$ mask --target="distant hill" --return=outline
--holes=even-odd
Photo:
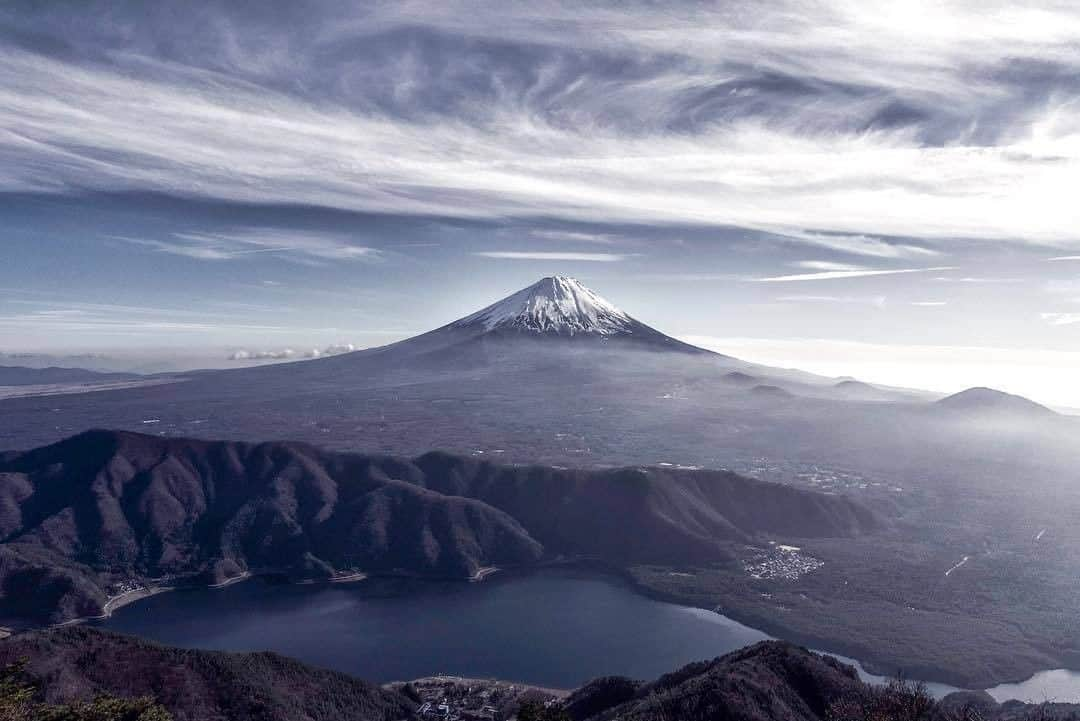
[[[748,387],[761,383],[761,378],[739,371],[732,371],[724,375],[722,379],[726,382],[741,387]]]
[[[589,719],[619,719],[623,721],[663,721],[669,719],[684,721],[710,721],[717,719],[736,721],[820,721],[827,718],[830,706],[843,698],[861,692],[863,685],[852,667],[783,642],[763,642],[710,661],[695,663],[644,684],[605,679],[587,684],[569,697],[567,707],[574,721]]]
[[[899,394],[881,389],[865,382],[854,380],[844,380],[835,384],[833,388],[837,396],[848,400],[867,401],[882,401],[895,400]]]
[[[277,572],[296,578],[327,578],[354,570],[465,579],[487,566],[527,565],[550,555],[590,556],[618,564],[661,562],[729,562],[729,546],[759,537],[846,537],[876,531],[883,526],[878,516],[851,500],[748,479],[729,472],[644,468],[589,471],[539,466],[505,466],[436,452],[413,459],[328,452],[295,442],[252,444],[163,438],[125,432],[92,431],[31,452],[0,454],[0,617],[51,622],[102,614],[111,595],[154,583],[217,583],[245,572]]]
[[[0,666],[27,658],[29,677],[40,684],[43,700],[54,704],[91,699],[103,693],[124,697],[152,696],[171,712],[175,721],[390,721],[412,717],[416,704],[401,694],[336,672],[314,668],[275,653],[229,653],[171,648],[143,640],[80,626],[21,634],[0,642]]]
[[[1012,701],[1000,705],[986,693],[956,692],[937,702],[915,682],[894,681],[886,685],[869,685],[861,681],[853,667],[834,659],[782,641],[764,641],[715,659],[693,663],[649,683],[616,677],[596,679],[571,694],[564,707],[573,721],[777,721],[994,721],[1075,720],[1080,709],[1077,705],[1048,703],[1035,705]]]
[[[34,368],[18,366],[0,366],[0,386],[42,385],[88,383],[96,383],[137,379],[142,377],[132,373],[109,373],[77,368],[51,367],[41,368]]]
[[[794,397],[793,393],[781,387],[767,384],[754,385],[749,392],[758,397],[765,398],[772,398],[781,399]]]
[[[944,398],[936,402],[936,406],[947,411],[975,414],[1012,415],[1022,418],[1052,417],[1058,415],[1050,409],[1026,398],[983,387],[974,387]]]

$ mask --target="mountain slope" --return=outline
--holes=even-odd
[[[484,566],[527,563],[540,558],[542,547],[510,516],[476,500],[442,495],[377,472],[330,474],[321,451],[297,444],[237,444],[161,439],[124,433],[92,432],[0,462],[0,573],[0,609],[7,614],[53,620],[100,613],[107,593],[161,577],[217,583],[245,571],[275,571],[303,578],[325,578],[353,568],[384,573],[398,568],[422,575],[467,578]]]
[[[887,390],[859,381],[849,379],[838,382],[833,387],[837,397],[854,401],[883,401],[896,400],[904,397],[902,393]]]
[[[41,449],[0,458],[0,615],[51,622],[102,613],[109,594],[167,579],[167,583],[218,583],[245,571],[284,573],[297,578],[326,578],[352,569],[468,579],[484,566],[529,564],[545,553],[598,557],[613,563],[727,561],[729,544],[768,534],[847,537],[880,529],[879,518],[852,501],[755,481],[731,473],[641,469],[588,471],[482,463],[445,454],[431,454],[415,459],[333,453],[294,443],[250,444],[163,438],[96,430]]]
[[[0,667],[27,658],[29,676],[41,684],[43,700],[53,704],[88,699],[104,693],[125,697],[151,696],[170,711],[176,721],[391,721],[412,716],[415,704],[403,695],[337,672],[314,668],[275,653],[228,653],[170,648],[143,640],[80,626],[17,635],[0,642]]]
[[[514,516],[552,553],[586,553],[621,562],[660,562],[691,563],[725,558],[730,542],[745,543],[756,537],[783,535],[793,537],[835,536],[850,537],[880,529],[883,523],[876,515],[849,499],[801,491],[787,486],[759,482],[727,471],[689,470],[649,467],[587,471],[536,466],[505,466],[442,453],[429,453],[414,462],[424,473],[424,485],[442,493],[479,499]]]

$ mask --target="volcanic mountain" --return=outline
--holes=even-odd
[[[739,362],[672,338],[632,317],[573,278],[554,276],[545,278],[474,313],[423,334],[388,345],[310,361],[195,374],[186,392],[196,392],[205,380],[216,385],[227,380],[226,394],[241,391],[246,400],[284,392],[293,395],[314,390],[334,389],[347,394],[355,388],[392,387],[425,385],[464,374],[471,379],[529,373],[531,386],[553,382],[562,387],[579,380],[581,371],[618,375],[627,365],[657,367],[662,355],[688,362]]]
[[[635,319],[575,279],[563,276],[547,277],[476,312],[434,330],[377,350],[398,357],[418,355],[424,357],[437,352],[432,364],[439,366],[456,365],[462,361],[481,365],[486,362],[507,360],[506,353],[520,353],[524,348],[528,354],[596,349],[664,351],[696,355],[717,355],[673,338]],[[360,358],[365,352],[341,357],[342,364]]]
[[[0,425],[0,448],[31,448],[96,427],[252,441],[299,440],[344,450],[370,450],[415,455],[437,448],[467,453],[500,453],[507,460],[576,464],[677,463],[716,466],[738,455],[813,455],[818,463],[825,448],[831,460],[857,442],[857,453],[878,462],[898,441],[896,413],[908,413],[924,401],[915,396],[877,389],[883,402],[875,409],[856,402],[835,379],[754,364],[689,345],[638,320],[571,277],[550,276],[462,318],[425,333],[392,344],[319,359],[264,366],[186,373],[141,387],[53,397],[4,399],[4,416],[18,421]],[[921,414],[909,427],[916,431],[926,425],[929,414]],[[766,386],[768,391],[747,392],[753,386]],[[925,439],[911,438],[917,448]]]
[[[864,396],[850,391],[864,386],[793,370],[758,365],[690,345],[643,323],[573,278],[551,275],[469,315],[422,334],[392,344],[318,359],[264,366],[195,372],[154,380],[154,385],[52,399],[12,398],[5,400],[5,415],[19,421],[0,427],[0,448],[26,448],[47,444],[94,427],[152,430],[169,435],[198,435],[256,441],[272,439],[304,440],[334,447],[417,454],[439,447],[463,452],[493,447],[524,461],[659,462],[671,451],[681,463],[716,463],[700,454],[731,434],[745,452],[772,452],[773,443],[761,433],[747,433],[747,424],[780,410],[775,397],[793,397],[800,405],[785,404],[785,422],[796,412],[808,414],[802,428],[775,435],[777,418],[764,418],[762,431],[783,439],[785,456],[797,451],[794,441],[815,451],[836,446],[833,429],[847,445],[853,436],[844,430],[845,416],[868,438],[865,413],[887,414],[925,401],[916,395],[866,386],[883,405],[879,410],[850,407]],[[766,386],[770,392],[745,392],[755,386]],[[895,440],[892,419],[885,438]],[[831,422],[819,423],[823,412]]]
[[[584,286],[575,279],[561,276],[554,276],[541,279],[536,283],[452,324],[457,328],[481,327],[488,331],[501,330],[519,333],[534,333],[564,335],[591,335],[610,336],[629,335],[643,326],[615,306]]]
[[[483,309],[434,332],[438,333],[447,329],[485,335],[502,336],[551,337],[630,342],[641,345],[652,345],[661,349],[700,353],[708,352],[672,338],[636,320],[573,278],[551,275]]]

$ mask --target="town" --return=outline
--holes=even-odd
[[[442,675],[437,675],[402,683],[394,683],[387,686],[405,694],[419,703],[418,715],[423,719],[453,721],[508,721],[514,718],[522,705],[529,703],[547,706],[558,703],[568,694],[564,691],[494,680],[474,679]]]

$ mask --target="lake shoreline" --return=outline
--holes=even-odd
[[[636,593],[651,599],[684,607],[711,612],[779,640],[784,640],[807,648],[817,653],[838,657],[844,662],[855,666],[864,674],[886,680],[897,676],[897,672],[888,666],[888,662],[875,660],[872,655],[863,654],[859,648],[845,646],[842,641],[799,634],[780,624],[776,624],[752,614],[744,613],[737,604],[722,608],[695,603],[692,599],[655,588],[643,583],[627,568],[608,563],[599,559],[580,558],[555,560],[540,564],[537,568],[566,568],[617,577]],[[1000,687],[1023,685],[1043,674],[1061,672],[1080,673],[1080,669],[1064,665],[1051,668],[1040,668],[1030,673],[1012,676],[1004,675],[991,680],[974,683],[958,679],[948,679],[950,670],[938,669],[939,673],[925,675],[938,678],[917,678],[901,672],[905,677],[938,687],[948,687],[957,691],[992,691]],[[1080,691],[1075,701],[1080,704]]]
[[[535,566],[515,568],[484,567],[471,577],[443,578],[391,573],[375,574],[356,572],[331,578],[288,580],[287,586],[328,586],[380,579],[403,579],[427,582],[481,583],[493,578],[505,577],[508,581],[516,577],[551,570],[565,570],[616,578],[635,594],[660,602],[715,613],[744,627],[771,637],[786,640],[822,653],[840,657],[849,663],[853,661],[866,674],[879,677],[891,677],[889,670],[876,663],[860,658],[857,650],[842,648],[843,644],[825,639],[805,638],[768,623],[759,623],[760,619],[746,619],[736,606],[721,609],[697,604],[676,594],[664,592],[639,582],[629,570],[593,558],[554,559]],[[267,570],[256,572],[246,572],[214,584],[181,583],[136,589],[109,599],[105,605],[103,614],[74,619],[52,626],[56,627],[110,619],[116,611],[150,597],[172,591],[220,590],[256,578],[273,582],[281,582],[289,577],[279,571]],[[1027,676],[1009,678],[984,685],[953,683],[928,679],[920,679],[929,684],[961,690],[973,689],[991,691],[1000,686],[1020,685],[1033,681],[1039,674],[1076,671],[1064,667],[1041,669]],[[8,629],[12,634],[32,629],[28,628]]]
[[[292,579],[287,572],[278,570],[246,571],[218,582],[202,584],[183,580],[167,585],[151,585],[130,590],[118,595],[108,597],[100,615],[75,617],[58,623],[39,625],[0,626],[0,640],[14,634],[44,628],[56,628],[109,619],[115,611],[147,598],[163,593],[178,591],[218,590],[255,579],[270,580],[296,586],[317,586],[356,583],[370,579],[406,579],[424,581],[447,581],[469,583],[481,582],[505,569],[493,566],[479,568],[476,573],[468,577],[446,577],[401,573],[372,573],[356,571],[326,578]]]
[[[775,638],[785,640],[824,653],[855,661],[868,675],[889,678],[899,675],[933,685],[951,687],[959,690],[990,691],[1002,686],[1022,685],[1031,681],[1041,674],[1056,672],[1080,673],[1080,667],[1072,668],[1064,659],[1059,666],[1035,668],[1014,674],[1005,673],[991,676],[977,676],[957,675],[953,669],[915,660],[908,664],[882,658],[872,650],[867,650],[838,638],[803,634],[758,613],[753,613],[739,603],[739,598],[729,599],[729,603],[722,607],[702,604],[690,597],[656,588],[636,578],[630,568],[609,567],[608,571],[623,578],[636,592],[659,601],[711,611]]]

